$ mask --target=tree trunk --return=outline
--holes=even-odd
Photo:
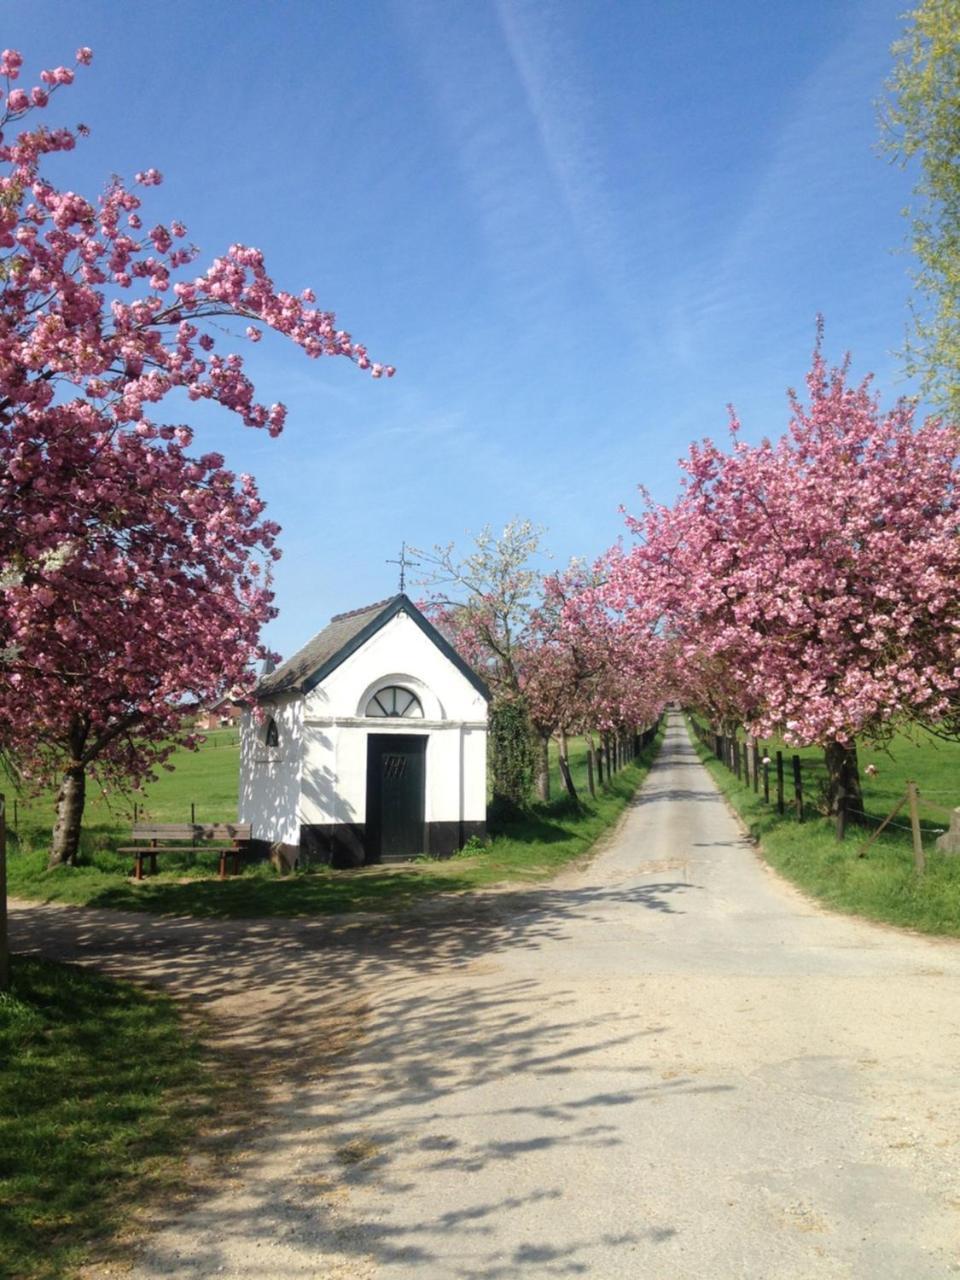
[[[76,865],[85,800],[85,765],[75,762],[67,769],[60,787],[57,800],[57,815],[48,867],[52,868],[65,864]]]
[[[6,875],[6,822],[5,797],[0,794],[0,993],[10,988],[10,970]]]
[[[549,741],[549,734],[538,734],[536,746],[535,781],[536,794],[539,801],[546,802],[550,800]]]
[[[559,754],[559,765],[562,779],[567,793],[575,802],[579,804],[579,797],[573,782],[569,767],[567,736],[565,729],[560,728],[558,736]]]
[[[828,811],[836,820],[836,832],[839,839],[843,838],[848,820],[859,821],[863,805],[856,746],[831,742],[825,746],[825,758],[827,770],[827,791]]]

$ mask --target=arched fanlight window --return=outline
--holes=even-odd
[[[423,710],[419,699],[409,690],[399,686],[389,686],[378,691],[368,702],[365,714],[370,717],[423,718]]]
[[[279,735],[277,725],[275,719],[271,717],[267,723],[265,733],[265,745],[268,747],[279,747]]]

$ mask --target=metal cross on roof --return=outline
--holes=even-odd
[[[405,571],[407,567],[412,567],[419,566],[420,562],[409,560],[406,556],[406,545],[403,541],[399,559],[388,559],[386,563],[396,564],[400,566],[399,585],[399,589],[402,594],[405,590]]]

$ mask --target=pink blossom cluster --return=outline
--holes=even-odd
[[[71,130],[27,121],[75,78],[71,67],[44,70],[30,91],[17,87],[24,61],[18,51],[0,52],[0,72],[8,83],[0,102],[0,647],[4,659],[0,719],[0,750],[36,781],[46,781],[67,764],[95,764],[100,776],[139,781],[170,752],[180,729],[185,701],[209,701],[249,682],[261,625],[273,613],[268,579],[278,526],[262,518],[263,505],[251,478],[230,473],[217,453],[190,456],[191,427],[160,422],[153,415],[172,391],[219,403],[249,425],[279,435],[286,415],[282,404],[260,404],[240,354],[219,348],[223,319],[238,321],[253,341],[272,329],[314,356],[341,355],[377,376],[392,375],[316,304],[311,289],[295,294],[276,288],[259,251],[237,243],[200,271],[183,223],[147,221],[143,192],[163,180],[155,168],[141,171],[133,188],[115,178],[97,200],[57,187],[42,172],[45,156],[72,149],[86,126]],[[76,64],[88,66],[93,54],[85,47],[77,51]]]
[[[631,732],[656,722],[666,702],[661,661],[662,642],[650,631],[645,646],[626,644],[623,621],[612,613],[604,600],[601,565],[590,569],[575,561],[567,570],[544,578],[542,605],[533,613],[521,664],[522,684],[533,724],[543,733]]]
[[[665,702],[661,652],[663,643],[651,632],[644,650],[627,644],[624,624],[606,605],[596,572],[574,562],[567,571],[540,579],[535,606],[517,613],[510,605],[528,585],[519,574],[498,580],[496,592],[474,594],[461,607],[428,599],[421,604],[467,662],[488,679],[498,697],[523,697],[534,729],[543,737],[564,733],[630,731],[655,722]]]
[[[162,446],[133,432],[108,432],[94,407],[76,403],[47,409],[41,436],[25,416],[0,435],[0,509],[29,509],[29,528],[0,524],[0,562],[7,570],[2,623],[3,646],[10,654],[0,706],[0,742],[22,744],[28,732],[31,750],[18,749],[20,766],[38,782],[47,781],[64,757],[97,765],[101,778],[142,778],[171,752],[183,717],[184,699],[204,703],[250,683],[249,659],[259,652],[258,629],[274,613],[261,555],[273,556],[277,526],[260,518],[264,507],[250,477],[235,478],[217,453],[191,460],[175,437],[189,439],[189,430],[171,428]]]
[[[627,520],[639,544],[609,557],[604,600],[621,617],[634,645],[644,647],[653,626],[673,650],[673,687],[678,696],[762,737],[779,731],[790,744],[849,744],[860,734],[882,738],[898,718],[936,722],[955,715],[960,701],[960,497],[957,469],[958,429],[935,418],[917,424],[913,405],[903,401],[884,414],[867,381],[850,386],[847,365],[828,370],[818,341],[807,383],[808,405],[791,392],[792,417],[785,437],[753,447],[740,440],[735,418],[728,453],[708,441],[692,447],[684,463],[683,491],[672,508],[649,503],[643,516]]]

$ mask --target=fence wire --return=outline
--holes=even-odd
[[[734,740],[703,725],[691,716],[689,721],[697,737],[710,752],[734,777],[738,777],[736,769],[729,764],[725,752],[717,753],[716,748],[717,741],[732,747]],[[847,816],[863,819],[865,825],[870,824],[875,828],[894,828],[913,834],[912,824],[877,817],[860,809],[847,808]],[[927,808],[952,816],[956,807],[939,805],[929,800],[930,795],[956,795],[948,789],[936,789],[929,791],[925,788],[917,791],[918,798]],[[802,788],[797,789],[793,778],[789,780],[789,785],[794,791],[793,800],[787,798],[788,780],[784,775],[784,812],[788,809],[798,810],[807,800]],[[947,828],[928,826],[922,830],[925,835],[934,836],[945,834]],[[776,772],[772,761],[763,768],[768,779],[776,777]],[[795,754],[789,757],[794,771],[802,767],[800,757]],[[751,767],[745,781],[748,786],[754,783],[754,771]],[[746,744],[738,744],[746,757],[750,750]],[[778,803],[767,800],[765,795],[765,801],[774,809],[780,808]],[[785,767],[787,758],[783,753],[778,753]],[[760,794],[761,788],[755,786],[756,793]]]

